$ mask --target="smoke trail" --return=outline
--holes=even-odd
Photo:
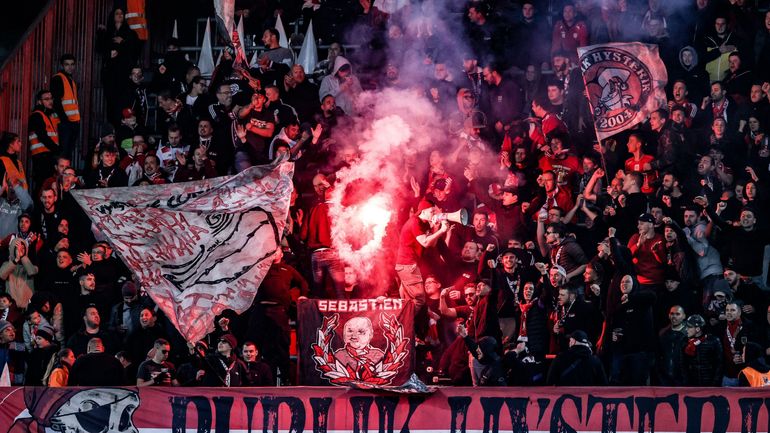
[[[428,101],[407,90],[386,90],[381,92],[373,92],[362,94],[359,103],[365,110],[365,114],[357,123],[358,134],[347,132],[344,138],[347,142],[357,142],[360,156],[354,164],[337,172],[337,182],[331,197],[330,212],[332,223],[332,238],[342,260],[356,271],[358,278],[386,283],[385,279],[372,277],[378,274],[387,274],[392,267],[386,254],[382,251],[388,230],[396,230],[400,227],[393,227],[399,209],[403,206],[404,185],[400,181],[400,171],[403,154],[408,150],[427,151],[435,137],[442,137],[440,118]]]

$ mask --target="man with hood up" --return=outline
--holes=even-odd
[[[355,115],[355,101],[359,94],[363,91],[358,78],[353,74],[352,67],[349,61],[341,56],[336,56],[334,66],[331,74],[323,78],[319,91],[319,98],[323,99],[325,96],[330,95],[334,96],[337,106],[343,110],[347,115]]]
[[[678,57],[679,63],[668,67],[669,73],[669,82],[673,88],[677,80],[682,80],[686,86],[689,101],[693,101],[697,104],[701,101],[703,97],[708,95],[708,87],[710,83],[709,76],[700,62],[697,50],[693,47],[688,45],[680,49]]]

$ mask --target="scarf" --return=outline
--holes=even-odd
[[[689,356],[695,356],[696,350],[697,350],[697,346],[704,342],[706,338],[704,334],[703,336],[688,339],[688,342],[685,348],[685,353]]]

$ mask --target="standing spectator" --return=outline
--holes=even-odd
[[[137,373],[136,386],[140,387],[149,386],[179,386],[176,376],[176,370],[173,364],[167,360],[171,349],[170,343],[164,339],[159,339],[154,342],[151,357],[140,364]]]
[[[53,327],[46,324],[39,327],[36,332],[35,337],[35,347],[30,351],[27,363],[27,370],[25,376],[25,385],[30,386],[41,386],[45,385],[45,376],[50,366],[54,363],[56,354],[60,349],[54,337],[55,333]]]
[[[78,140],[80,131],[80,117],[77,86],[74,80],[73,74],[76,66],[76,58],[71,54],[64,54],[60,59],[61,70],[51,78],[51,92],[54,99],[54,110],[57,114],[60,121],[58,128],[59,141],[62,153],[66,158],[71,158]]]
[[[546,226],[540,218],[538,220],[538,243],[540,247],[540,251],[543,256],[549,258],[551,265],[556,266],[561,266],[566,272],[565,276],[570,285],[579,286],[582,280],[582,275],[586,267],[588,260],[583,250],[572,236],[568,234],[566,226],[562,223],[550,223]]]
[[[28,119],[29,139],[29,154],[31,155],[33,172],[33,188],[39,188],[45,179],[51,175],[54,165],[55,157],[60,149],[58,131],[60,120],[54,109],[54,99],[52,93],[46,89],[38,91],[36,98],[36,104]]]
[[[75,356],[71,349],[65,348],[59,351],[56,355],[56,360],[47,376],[43,378],[44,386],[53,387],[64,387],[68,385],[69,381],[69,373],[76,360]]]
[[[670,324],[660,331],[659,336],[658,355],[656,364],[657,376],[657,384],[664,386],[683,386],[685,382],[685,377],[683,369],[683,351],[687,343],[687,330],[684,321],[686,316],[685,311],[681,306],[675,305],[670,308],[668,316]]]
[[[153,307],[148,306],[144,306],[139,313],[139,327],[132,332],[126,339],[125,348],[130,354],[144,354],[149,352],[152,348],[156,340],[166,338],[167,336],[163,328],[157,323],[158,319],[157,314]]]
[[[608,382],[604,368],[600,360],[592,353],[591,344],[585,332],[578,330],[568,335],[569,349],[557,355],[550,367],[546,381],[546,385],[569,386],[606,386]]]
[[[262,37],[262,41],[265,47],[265,50],[262,55],[267,57],[271,62],[282,63],[292,68],[294,61],[294,56],[291,50],[280,46],[279,43],[279,32],[274,28],[268,28],[264,30]]]
[[[87,353],[77,358],[70,371],[67,386],[122,386],[124,383],[124,371],[119,361],[109,354],[105,352],[104,345],[99,337],[92,337],[87,344]]]
[[[9,322],[4,320],[0,320],[0,386],[6,387],[23,384],[24,375],[24,355],[25,349],[23,344],[16,341],[16,328]]]
[[[770,383],[770,368],[764,360],[762,346],[753,342],[749,342],[744,347],[742,356],[745,362],[745,366],[740,372],[738,379],[739,381],[738,386],[765,387]]]
[[[275,381],[273,378],[270,366],[262,360],[258,348],[253,342],[248,341],[243,344],[242,352],[243,360],[246,370],[243,386],[275,386]]]
[[[483,67],[483,76],[487,86],[486,99],[484,102],[484,112],[488,113],[490,117],[490,122],[494,129],[497,139],[495,143],[496,146],[501,143],[505,133],[510,130],[514,126],[514,122],[520,119],[522,114],[524,97],[522,90],[516,81],[507,77],[503,77],[503,71],[499,64],[491,63]]]
[[[732,298],[725,307],[725,319],[724,328],[720,327],[719,332],[724,358],[724,376],[722,379],[722,386],[738,386],[738,375],[745,365],[743,354],[744,346],[750,341],[755,339],[754,334],[753,323],[741,317],[743,303]]]
[[[125,374],[125,385],[130,386],[134,385],[136,376],[138,371],[138,365],[133,359],[132,355],[125,351],[121,351],[116,353],[115,357],[120,363],[124,370]]]
[[[655,293],[648,291],[640,291],[636,280],[630,275],[626,275],[621,279],[620,290],[622,294],[620,307],[614,314],[612,321],[611,339],[612,357],[611,383],[626,386],[643,386],[648,384],[650,368],[654,359],[653,355],[655,350],[655,333],[653,325],[653,306],[655,302]]]
[[[700,56],[709,74],[711,82],[724,80],[729,70],[729,55],[734,51],[739,50],[744,48],[739,36],[728,29],[728,23],[724,14],[720,14],[715,19],[713,23],[714,28],[703,37]]]
[[[632,235],[628,242],[628,247],[631,251],[636,272],[641,289],[655,292],[661,288],[665,281],[665,273],[667,260],[665,243],[665,239],[662,234],[656,232],[654,226],[655,220],[652,215],[646,213],[638,216],[638,233]]]
[[[13,298],[16,304],[20,308],[26,308],[34,292],[34,282],[33,277],[37,274],[39,269],[31,260],[29,256],[29,246],[31,242],[34,247],[35,236],[30,243],[25,239],[14,236],[8,245],[9,251],[7,261],[0,266],[0,279],[5,280],[5,289]],[[26,217],[22,216],[20,220]]]
[[[699,315],[692,315],[687,318],[686,324],[688,341],[684,348],[683,362],[686,378],[686,386],[717,387],[721,385],[723,368],[722,363],[722,347],[718,338],[705,332],[706,321]]]
[[[70,337],[66,346],[74,351],[76,356],[80,356],[87,351],[91,341],[95,338],[99,340],[99,345],[103,352],[105,345],[110,349],[110,345],[107,341],[111,342],[111,336],[105,331],[100,328],[101,321],[98,309],[93,304],[86,307],[83,313],[83,327],[75,334]]]
[[[589,33],[585,23],[578,19],[577,13],[573,4],[569,3],[565,3],[562,10],[562,19],[554,24],[552,35],[551,54],[553,55],[557,52],[562,51],[568,54],[570,60],[574,62],[578,62],[577,52],[577,48],[589,45]]]
[[[266,355],[264,359],[271,366],[272,376],[280,379],[282,385],[289,384],[290,368],[290,346],[291,334],[289,312],[292,303],[291,290],[298,290],[301,296],[306,296],[308,291],[308,284],[299,272],[291,266],[283,262],[283,252],[282,248],[277,248],[270,268],[265,276],[259,289],[249,319],[249,329],[246,337],[256,342]],[[232,345],[232,351],[238,346]]]
[[[428,248],[435,247],[440,238],[448,232],[449,228],[447,221],[437,222],[434,217],[440,213],[439,207],[423,199],[417,209],[417,213],[408,220],[401,229],[400,239],[396,263],[396,272],[400,281],[399,292],[402,298],[413,300],[416,312],[420,310],[426,301],[426,297],[420,265],[423,251]]]
[[[286,102],[296,109],[298,117],[300,122],[306,122],[311,120],[316,108],[316,103],[319,92],[319,87],[307,79],[306,73],[302,65],[296,64],[292,67],[290,74],[287,74],[284,79],[284,93]]]
[[[331,74],[325,77],[320,84],[319,97],[321,100],[328,95],[333,96],[338,107],[342,109],[346,115],[355,115],[357,112],[355,105],[359,94],[363,91],[361,85],[357,76],[353,74],[352,67],[349,61],[341,56],[337,56],[334,62],[334,66]]]
[[[770,243],[770,236],[766,230],[762,229],[758,222],[756,215],[757,210],[748,206],[743,208],[740,214],[740,221],[738,226],[734,226],[725,222],[710,206],[707,198],[696,198],[696,204],[705,208],[709,217],[719,228],[723,230],[735,271],[741,275],[752,279],[760,288],[765,286],[762,280],[764,249],[766,245]],[[724,207],[724,202],[719,202],[718,207]]]
[[[217,349],[216,353],[206,356],[203,363],[204,369],[204,373],[202,377],[202,386],[217,387],[237,387],[245,385],[247,375],[245,363],[237,357],[234,351],[237,346],[237,340],[233,335],[228,333],[221,336],[217,343]]]
[[[111,146],[106,145],[100,147],[98,152],[99,156],[99,163],[91,174],[86,182],[89,188],[105,188],[112,187],[127,186],[128,177],[125,171],[117,164],[118,150],[115,146]]]
[[[101,24],[97,26],[96,51],[101,54],[102,62],[101,76],[103,80],[105,99],[107,106],[108,118],[115,127],[118,122],[120,110],[126,107],[116,107],[115,103],[119,102],[125,77],[129,76],[129,72],[136,63],[138,52],[138,42],[137,35],[125,21],[125,9],[117,6],[111,13],[106,26]]]

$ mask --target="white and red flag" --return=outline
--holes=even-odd
[[[665,65],[660,58],[657,45],[645,44],[637,42],[629,43],[612,43],[582,47],[578,47],[579,62],[593,115],[598,139],[603,139],[630,128],[646,119],[650,113],[666,105],[665,86],[668,78]]]
[[[214,329],[214,318],[227,308],[241,313],[250,306],[278,248],[287,216],[292,185],[293,163],[285,163],[253,167],[237,175],[175,184],[73,191],[73,195],[94,223],[95,227],[109,242],[151,297],[188,341],[196,342]]]

